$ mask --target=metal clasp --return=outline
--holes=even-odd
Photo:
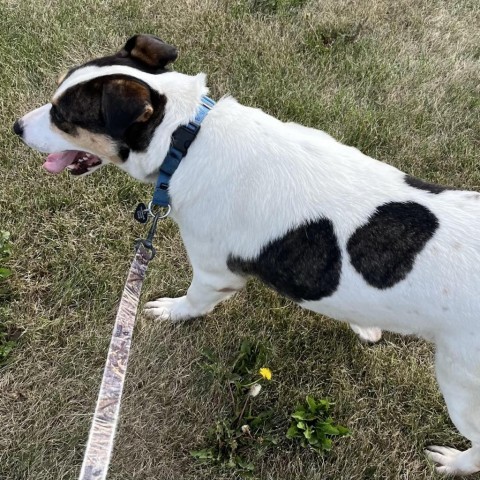
[[[152,260],[156,254],[156,250],[153,245],[153,239],[155,235],[157,227],[158,221],[167,218],[171,211],[171,205],[166,206],[167,210],[163,215],[160,211],[155,214],[152,211],[152,201],[148,205],[146,212],[147,212],[149,216],[153,217],[153,221],[149,231],[146,239],[137,239],[135,243],[135,250],[139,250],[138,249],[141,244],[145,249],[149,250],[151,254],[148,260]],[[159,208],[164,208],[163,206]]]

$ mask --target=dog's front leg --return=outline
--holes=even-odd
[[[176,322],[198,317],[209,313],[220,302],[230,297],[244,286],[246,282],[244,278],[232,273],[225,266],[225,269],[214,270],[193,266],[194,272],[192,282],[185,296],[174,298],[162,298],[149,302],[145,306],[145,313],[154,318]]]
[[[361,327],[355,324],[349,323],[351,328],[359,337],[363,341],[369,343],[376,343],[381,339],[382,335],[382,329],[375,327]]]

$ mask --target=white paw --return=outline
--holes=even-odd
[[[146,303],[144,309],[144,313],[148,316],[161,320],[169,320],[173,322],[178,322],[193,318],[199,315],[192,307],[186,296],[175,298],[162,298]]]
[[[453,448],[441,446],[429,446],[425,452],[428,458],[436,464],[435,471],[448,475],[468,475],[480,471],[480,466],[478,462],[478,457],[475,462],[476,452],[471,449],[464,451],[463,452]]]
[[[350,326],[355,333],[359,336],[361,340],[371,343],[376,343],[381,339],[382,335],[382,331],[380,328],[372,327],[368,327],[364,328],[354,324],[350,324]]]

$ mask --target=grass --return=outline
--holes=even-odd
[[[151,32],[178,46],[181,54],[175,68],[186,73],[207,72],[213,98],[230,92],[243,103],[261,108],[282,119],[320,128],[369,154],[422,178],[462,188],[480,189],[479,148],[480,129],[479,44],[480,5],[476,0],[323,0],[231,0],[227,1],[55,0],[5,0],[0,3],[0,132],[1,148],[0,230],[11,231],[12,247],[8,299],[2,299],[2,332],[21,332],[0,375],[0,478],[7,480],[75,479],[78,475],[117,304],[131,257],[133,240],[145,230],[131,220],[136,202],[148,199],[152,188],[139,184],[113,168],[77,181],[66,175],[54,178],[43,173],[40,155],[27,149],[10,133],[14,119],[48,100],[55,88],[55,78],[68,67],[115,50],[134,32]],[[232,470],[197,462],[189,453],[205,444],[208,429],[228,408],[228,397],[218,394],[223,387],[201,369],[201,350],[213,350],[226,369],[245,337],[266,345],[275,379],[263,401],[284,420],[307,395],[334,399],[333,417],[352,431],[326,458],[283,441],[256,463],[255,477],[261,479],[437,479],[422,452],[428,443],[466,447],[450,422],[433,376],[432,347],[421,341],[389,334],[376,347],[363,346],[346,326],[300,309],[253,281],[246,290],[207,317],[177,327],[139,317],[109,479],[237,479]],[[158,255],[149,272],[142,299],[184,294],[192,274],[176,227],[169,220],[161,225],[156,241]]]

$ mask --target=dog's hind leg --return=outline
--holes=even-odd
[[[211,311],[220,302],[227,299],[243,288],[246,282],[245,278],[237,275],[224,268],[213,268],[212,265],[207,266],[205,265],[200,266],[193,264],[193,277],[192,282],[185,296],[174,298],[162,298],[149,302],[145,306],[145,313],[149,316],[163,320],[169,320],[176,322],[205,315]]]
[[[471,339],[460,338],[455,342],[450,341],[447,345],[438,345],[436,355],[436,367],[437,379],[446,402],[451,419],[461,434],[472,442],[472,447],[464,452],[448,447],[430,446],[426,452],[428,457],[435,462],[437,471],[451,475],[467,475],[480,471],[480,342],[473,346]]]
[[[382,329],[375,327],[361,327],[355,324],[350,324],[351,329],[357,334],[362,341],[370,343],[375,343],[379,341],[382,336]]]

